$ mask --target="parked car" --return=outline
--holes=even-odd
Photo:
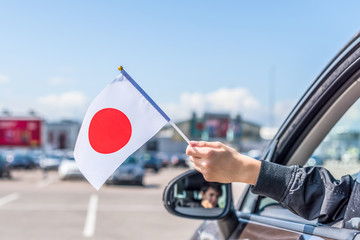
[[[42,168],[44,170],[58,170],[58,168],[62,159],[65,156],[61,153],[47,153],[41,158],[39,164],[41,169]]]
[[[184,153],[176,153],[171,156],[171,165],[174,167],[182,167],[186,168],[189,167],[189,157]]]
[[[143,180],[145,173],[142,162],[135,156],[129,156],[124,162],[121,166],[116,169],[114,173],[110,176],[106,182],[107,185],[114,184],[118,184],[127,182],[139,185],[143,185]]]
[[[169,166],[170,164],[170,159],[169,155],[163,152],[159,152],[155,153],[155,156],[160,159],[162,163],[162,167],[165,168]]]
[[[22,153],[16,153],[13,155],[7,156],[7,160],[9,163],[9,167],[15,169],[21,169],[19,168],[26,169],[32,169],[36,167],[36,164],[30,156]]]
[[[244,154],[249,156],[255,159],[259,160],[261,158],[261,154],[262,154],[261,150],[255,149],[251,149],[253,150],[249,150],[246,154],[245,152]]]
[[[59,176],[61,180],[74,179],[79,179],[83,178],[83,176],[78,167],[75,161],[75,158],[71,155],[72,156],[68,156],[62,159],[60,165],[59,163],[58,172]]]
[[[326,167],[332,174],[337,179],[346,174],[355,175],[360,169],[359,161],[348,162],[344,163],[338,156],[352,148],[360,149],[360,141],[358,137],[360,133],[360,35],[357,35],[343,48],[314,81],[287,118],[260,158],[263,161],[269,161],[285,165],[307,165],[310,158],[310,164],[314,164],[313,156],[326,157],[326,162],[316,161],[316,165],[326,163]],[[251,192],[250,185],[242,184],[226,184],[224,207],[215,209],[196,209],[192,207],[184,208],[175,204],[177,199],[186,196],[179,193],[178,189],[195,175],[200,174],[193,169],[172,180],[165,189],[163,198],[165,207],[170,213],[183,217],[205,220],[197,229],[191,239],[311,239],[360,239],[360,229],[342,229],[342,222],[332,222],[326,225],[318,223],[317,219],[307,220],[296,215],[284,208],[276,201],[267,197],[259,196]],[[239,191],[238,198],[233,199],[232,192]]]
[[[312,155],[308,160],[306,164],[306,166],[322,166],[324,163],[323,157],[318,156],[314,155]]]
[[[4,155],[0,155],[0,178],[6,178],[10,179],[11,177],[11,172],[9,164],[7,161],[5,156]]]
[[[154,153],[146,152],[148,153],[144,153],[140,158],[144,165],[144,168],[149,169],[151,169],[155,171],[153,172],[157,172],[162,168],[163,164],[161,159],[157,157],[155,153]]]
[[[27,154],[31,157],[33,162],[35,163],[36,167],[40,167],[40,161],[43,157],[44,156],[44,152],[42,150],[36,149],[34,150],[29,150]]]

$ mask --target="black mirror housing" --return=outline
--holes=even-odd
[[[168,212],[177,216],[195,219],[221,219],[228,215],[232,207],[232,199],[231,184],[227,184],[208,182],[203,178],[202,174],[195,170],[189,170],[171,180],[164,190],[163,197],[163,203]]]

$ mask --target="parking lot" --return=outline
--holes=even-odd
[[[169,214],[164,208],[162,202],[162,191],[170,179],[187,170],[183,168],[166,168],[156,174],[150,171],[147,172],[144,181],[144,186],[126,185],[105,185],[97,192],[86,180],[60,180],[56,171],[50,171],[45,176],[41,170],[12,170],[12,180],[0,179],[0,239],[10,239],[14,240],[21,239],[35,240],[48,239],[185,239],[189,239],[201,222],[200,220],[186,220]]]

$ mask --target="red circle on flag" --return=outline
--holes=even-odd
[[[89,128],[89,141],[92,148],[97,152],[104,154],[108,154],[113,153],[119,150],[126,145],[129,141],[131,136],[132,130],[131,124],[129,120],[125,114],[118,109],[110,108],[106,108],[98,111],[93,117],[90,123]]]

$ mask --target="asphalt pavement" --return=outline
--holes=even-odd
[[[99,239],[104,240],[125,239],[173,239],[189,239],[202,221],[180,218],[169,214],[162,205],[162,195],[164,188],[169,181],[186,169],[166,168],[156,174],[150,171],[146,175],[144,179],[144,186],[124,185],[108,186],[104,185],[98,192],[85,180],[60,180],[56,171],[51,171],[45,176],[41,170],[17,170],[12,172],[13,180],[0,179],[0,239],[22,240],[75,239]]]

